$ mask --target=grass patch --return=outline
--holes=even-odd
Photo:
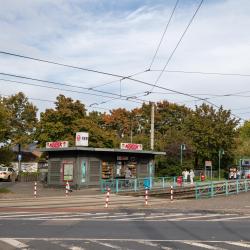
[[[7,193],[11,193],[11,191],[9,189],[5,188],[0,188],[0,194]]]

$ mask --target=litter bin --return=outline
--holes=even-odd
[[[144,188],[146,189],[150,189],[150,179],[149,178],[145,178],[144,181]]]

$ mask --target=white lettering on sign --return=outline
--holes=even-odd
[[[76,135],[76,140],[75,142],[76,146],[88,146],[88,142],[89,134],[86,132],[77,132]]]
[[[121,143],[120,147],[121,149],[132,150],[142,150],[142,144],[127,143]]]
[[[46,148],[67,148],[69,143],[67,142],[69,141],[56,141],[54,142],[46,142]]]

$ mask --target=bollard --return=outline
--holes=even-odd
[[[147,207],[148,203],[148,189],[146,187],[145,192],[145,204]]]
[[[110,194],[110,188],[108,188],[107,191],[106,195],[105,208],[109,207],[108,206]]]
[[[37,182],[35,182],[34,185],[34,198],[37,198]]]
[[[171,197],[171,202],[173,202],[173,186],[170,187],[170,192],[171,196],[170,199]]]
[[[70,186],[69,188],[69,183],[67,180],[65,188],[65,196],[68,197]]]

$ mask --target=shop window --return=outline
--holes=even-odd
[[[109,162],[103,161],[102,164],[102,179],[112,179],[114,176],[115,165],[114,162]]]
[[[125,172],[127,168],[130,169],[132,177],[132,178],[136,178],[137,176],[137,162],[135,157],[131,157],[119,156],[117,158],[118,161],[116,163],[116,177],[119,178],[125,178]]]

